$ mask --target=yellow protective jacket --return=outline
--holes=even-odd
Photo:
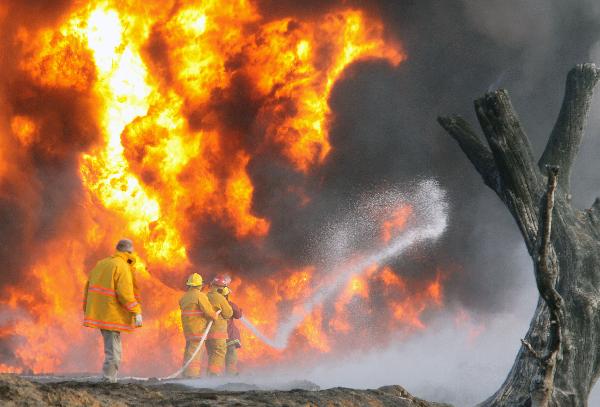
[[[227,320],[233,316],[233,309],[225,297],[217,291],[218,287],[212,287],[208,293],[207,296],[215,311],[221,310],[221,312],[213,324],[209,333],[208,339],[227,339],[228,336],[227,331]]]
[[[91,272],[85,287],[83,306],[84,310],[84,325],[88,327],[116,331],[131,331],[135,329],[134,322],[134,315],[142,312],[139,302],[134,274],[128,260],[133,264],[134,260],[132,255],[122,252],[116,252],[113,256],[100,260]]]
[[[202,292],[200,288],[192,287],[180,299],[179,304],[181,311],[181,317],[184,333],[186,340],[200,340],[205,331],[209,321],[217,318],[216,313],[208,299],[206,294]]]

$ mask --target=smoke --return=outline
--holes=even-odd
[[[535,307],[535,298],[531,298],[526,305],[507,313],[500,313],[492,320],[481,318],[465,321],[456,321],[454,317],[443,313],[430,323],[429,329],[408,339],[394,338],[391,346],[347,356],[333,363],[327,362],[301,373],[305,377],[323,387],[376,388],[385,385],[400,384],[414,395],[428,400],[449,403],[458,406],[474,405],[489,396],[500,386],[512,364],[512,357],[502,358],[498,355],[515,355],[520,344],[514,340],[514,328],[525,330],[528,325],[528,320]]]
[[[376,61],[358,63],[346,70],[344,78],[337,83],[329,102],[333,112],[330,135],[334,150],[320,173],[321,188],[318,201],[313,204],[315,212],[328,211],[366,188],[384,184],[401,184],[417,175],[436,177],[448,191],[451,207],[449,228],[436,253],[436,261],[442,264],[460,264],[460,270],[445,286],[448,301],[464,307],[492,325],[497,323],[504,339],[498,342],[491,333],[482,348],[494,349],[476,371],[484,372],[498,365],[495,384],[486,387],[478,397],[489,395],[505,376],[519,346],[518,340],[526,331],[537,293],[531,278],[532,268],[517,228],[507,210],[493,193],[486,188],[462,152],[435,123],[435,116],[451,113],[461,113],[478,128],[471,102],[490,88],[507,88],[539,158],[560,107],[567,72],[576,64],[590,61],[600,63],[600,13],[598,2],[583,0],[559,1],[495,1],[479,2],[454,0],[444,2],[426,1],[371,1],[368,6],[384,19],[389,35],[400,40],[409,58],[396,69]],[[572,184],[575,206],[588,208],[600,192],[597,158],[600,154],[600,103],[595,97],[585,139],[574,169]],[[282,10],[288,2],[280,2],[275,14],[304,14],[315,12],[314,3],[303,7],[297,3]],[[454,361],[441,357],[435,368],[446,371],[447,367],[467,363],[475,358],[466,349]],[[358,384],[341,372],[361,372],[360,367],[346,370],[347,365],[341,363],[339,369],[327,372],[332,378],[339,374],[342,382]],[[428,354],[404,362],[400,356],[387,366],[402,366],[412,375],[411,361],[430,359]],[[433,368],[427,372],[404,378],[405,382],[427,382],[436,375]],[[444,386],[457,395],[465,389],[456,389],[457,378],[448,377]],[[373,364],[379,366],[389,353],[372,355]],[[377,384],[403,382],[399,374]],[[482,381],[475,375],[469,378],[471,388],[479,386]],[[440,342],[418,349],[424,353],[444,344]],[[265,198],[258,197],[255,204],[261,210]],[[268,185],[269,179],[255,177],[263,185]],[[263,2],[265,12],[269,12],[270,2]]]
[[[400,384],[414,395],[428,400],[449,403],[458,406],[474,405],[491,395],[502,383],[520,346],[519,335],[526,330],[537,302],[535,282],[532,274],[519,275],[517,283],[533,295],[523,295],[508,311],[498,312],[493,319],[484,313],[458,316],[452,313],[440,312],[430,322],[428,328],[407,338],[396,334],[388,345],[367,349],[351,349],[345,354],[340,354],[333,358],[325,358],[317,365],[298,364],[243,372],[238,381],[267,389],[278,383],[293,382],[300,380],[308,380],[323,388],[339,386],[366,389],[389,385]],[[530,262],[527,253],[520,249],[510,253],[517,261],[525,266]],[[214,383],[204,381],[188,383],[192,385],[216,387],[227,382],[222,380]],[[375,325],[367,322],[365,329],[377,329]],[[590,405],[595,404],[592,397]]]
[[[24,1],[0,6],[0,53],[4,61],[0,67],[0,159],[4,162],[0,167],[0,259],[4,268],[0,280],[0,285],[16,284],[26,279],[28,268],[37,257],[40,247],[64,230],[66,216],[76,217],[81,196],[81,189],[76,160],[96,139],[97,133],[91,100],[82,89],[60,87],[58,83],[61,79],[43,73],[45,69],[43,56],[32,55],[26,45],[29,33],[53,24],[71,6],[69,1],[46,2],[40,1]],[[37,64],[39,76],[33,81],[21,68],[20,64]],[[24,121],[35,123],[25,132],[15,132],[16,125]],[[91,76],[89,62],[81,61],[79,74]],[[65,70],[64,79],[69,76]]]
[[[439,245],[436,255],[438,263],[460,265],[461,270],[449,283],[449,298],[471,309],[490,314],[506,311],[518,294],[516,282],[520,274],[532,272],[530,264],[519,264],[508,254],[523,244],[513,220],[494,194],[486,188],[462,152],[435,122],[435,116],[456,112],[464,115],[477,127],[472,110],[472,100],[496,86],[508,89],[534,147],[534,154],[541,154],[559,109],[567,71],[577,63],[587,62],[597,52],[600,27],[597,3],[590,1],[492,1],[484,3],[458,0],[445,2],[371,1],[366,8],[384,18],[388,35],[400,41],[409,58],[397,68],[378,61],[359,62],[348,68],[333,90],[329,103],[333,112],[329,134],[333,149],[324,166],[318,170],[319,185],[295,184],[311,192],[314,199],[308,207],[298,208],[290,193],[276,187],[299,181],[272,162],[264,163],[257,156],[250,164],[252,178],[261,188],[256,191],[255,209],[272,220],[272,244],[275,250],[301,262],[305,254],[296,249],[305,247],[306,229],[314,230],[326,221],[324,214],[334,213],[365,191],[384,185],[400,185],[416,176],[432,176],[449,190],[451,224],[446,237]],[[598,126],[593,116],[599,110],[594,104],[588,134],[573,174],[574,202],[581,207],[589,206],[600,189],[595,162],[600,146],[596,137]],[[321,8],[310,2],[305,6],[283,2],[261,2],[265,14],[303,16],[321,12],[332,4],[324,1]],[[289,228],[289,218],[298,219],[301,229]]]
[[[520,239],[510,217],[491,192],[487,191],[461,152],[435,123],[435,115],[456,112],[473,119],[469,103],[491,86],[508,88],[538,154],[542,149],[559,107],[566,71],[576,63],[599,57],[600,30],[598,5],[592,1],[494,1],[483,3],[456,0],[447,2],[378,1],[345,3],[366,9],[384,20],[388,36],[400,42],[409,58],[397,68],[380,61],[359,62],[348,68],[335,86],[329,102],[332,112],[329,134],[333,149],[324,165],[306,178],[271,149],[253,150],[262,136],[258,111],[261,101],[253,99],[252,85],[242,75],[213,97],[208,110],[214,111],[215,123],[224,124],[231,155],[243,149],[254,153],[247,167],[255,188],[252,211],[272,222],[265,251],[257,254],[255,245],[208,219],[199,219],[191,231],[189,253],[194,261],[216,271],[223,267],[247,276],[264,274],[265,264],[287,259],[300,266],[314,260],[307,255],[311,237],[326,225],[329,214],[343,211],[365,192],[389,185],[399,185],[416,177],[435,177],[447,188],[452,206],[449,236],[438,248],[439,263],[460,264],[463,273],[450,283],[452,300],[491,313],[502,310],[508,303],[519,266],[503,255],[504,242]],[[50,90],[30,82],[16,64],[3,64],[2,131],[10,135],[10,116],[28,115],[41,125],[31,143],[23,145],[13,138],[2,138],[3,154],[21,154],[20,174],[5,173],[2,177],[2,259],[11,265],[4,277],[16,281],[25,275],[26,257],[9,254],[28,252],[46,237],[58,232],[55,222],[80,199],[76,157],[94,143],[97,132],[85,93],[74,89]],[[49,7],[46,2],[16,2],[3,12],[3,54],[15,61],[28,60],[16,37],[19,27],[30,31],[54,23],[71,8],[67,1]],[[596,139],[588,136],[573,175],[575,203],[589,206],[599,186],[592,159],[600,147]],[[258,1],[258,6],[266,19],[286,16],[309,17],[338,8],[341,2],[286,2]],[[157,64],[166,54],[160,38],[160,27],[155,27],[148,43],[148,61]],[[192,109],[188,115],[191,127],[200,115]],[[597,132],[598,122],[591,120],[590,134]],[[480,296],[483,286],[492,286],[496,289]],[[28,177],[28,185],[19,185],[17,181]],[[308,204],[301,203],[303,194],[311,199]],[[39,219],[31,219],[30,213],[40,213]]]

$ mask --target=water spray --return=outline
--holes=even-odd
[[[290,337],[293,332],[312,311],[316,307],[322,304],[324,300],[334,294],[349,282],[352,277],[360,275],[374,264],[383,264],[397,257],[416,244],[437,240],[445,231],[448,223],[447,206],[445,193],[435,181],[428,180],[418,184],[415,192],[407,196],[400,196],[399,198],[412,204],[416,210],[415,215],[419,224],[410,227],[383,248],[373,251],[356,264],[345,264],[332,270],[325,270],[325,275],[334,275],[332,279],[327,281],[303,304],[302,312],[294,315],[283,322],[272,339],[263,334],[258,328],[245,318],[239,320],[259,339],[269,346],[281,350],[286,348]]]

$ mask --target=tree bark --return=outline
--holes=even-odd
[[[548,166],[548,186],[541,218],[542,227],[540,236],[541,240],[535,270],[535,274],[538,291],[548,307],[550,315],[550,327],[547,353],[543,356],[538,352],[525,340],[521,340],[526,347],[539,361],[541,368],[541,379],[531,390],[532,406],[537,407],[547,407],[550,403],[554,386],[554,380],[558,355],[564,348],[563,334],[564,320],[564,300],[555,287],[557,274],[556,263],[551,262],[550,253],[550,247],[555,193],[557,189],[559,166]]]
[[[577,65],[568,73],[563,104],[543,155],[536,165],[528,139],[511,104],[507,92],[503,90],[492,92],[475,101],[475,111],[488,145],[482,142],[465,120],[457,116],[442,117],[437,120],[457,142],[487,184],[506,205],[516,221],[532,259],[540,297],[528,331],[508,377],[498,391],[478,406],[586,406],[589,393],[600,373],[600,198],[589,209],[582,211],[573,208],[570,201],[569,184],[570,171],[580,145],[594,87],[600,77],[600,71],[593,64]],[[550,180],[545,172],[548,165]]]

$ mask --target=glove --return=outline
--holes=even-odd
[[[137,327],[141,327],[143,322],[141,314],[136,314],[135,317],[135,326]]]

